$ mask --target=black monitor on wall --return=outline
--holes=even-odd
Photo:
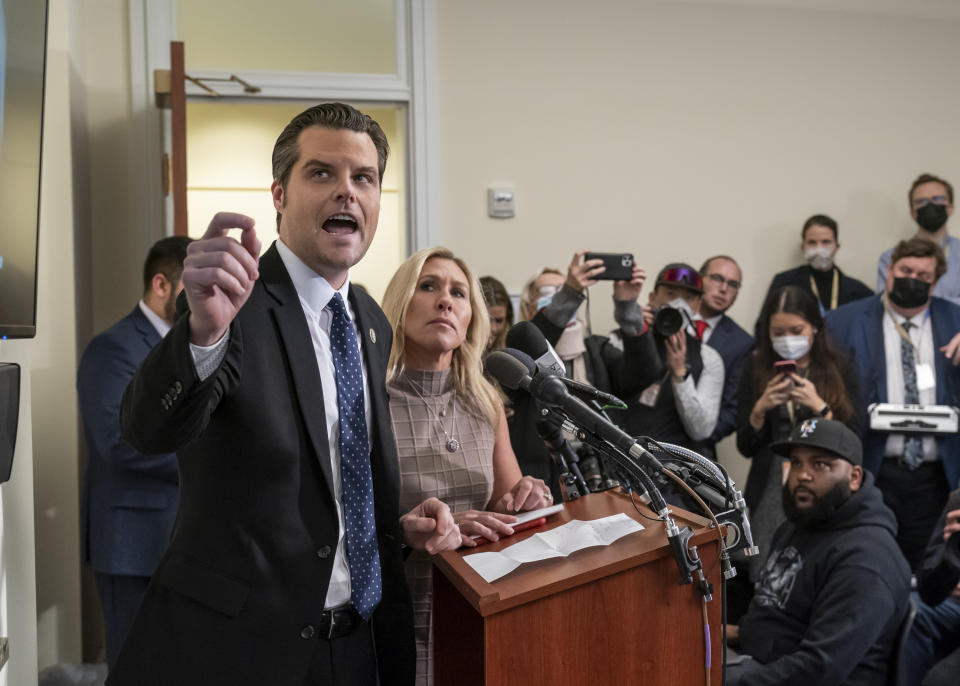
[[[36,303],[38,224],[47,15],[47,0],[0,0],[0,339],[34,337],[36,330]]]

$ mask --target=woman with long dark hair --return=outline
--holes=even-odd
[[[745,492],[755,539],[761,550],[760,559],[765,556],[774,531],[784,519],[781,497],[784,459],[774,454],[770,448],[773,443],[787,439],[793,427],[807,419],[818,417],[842,421],[859,433],[855,402],[858,397],[857,378],[851,365],[846,364],[844,354],[830,341],[816,298],[798,287],[788,286],[771,292],[763,307],[757,326],[756,349],[745,363],[740,383],[737,447],[741,454],[752,459]],[[751,577],[759,568],[760,560],[755,558],[751,568]]]

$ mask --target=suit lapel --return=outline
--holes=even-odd
[[[880,297],[875,297],[874,301],[865,313],[863,325],[860,330],[864,343],[864,349],[874,371],[873,378],[877,402],[887,402],[887,394],[886,363],[885,354],[883,324],[883,316],[884,310]]]
[[[930,307],[931,326],[933,335],[934,358],[935,362],[936,396],[937,404],[951,404],[950,399],[953,395],[947,387],[948,381],[947,359],[940,351],[940,347],[948,343],[956,332],[950,330],[950,317],[946,307],[937,299],[932,299]]]
[[[159,342],[161,338],[155,327],[147,318],[138,305],[134,309],[130,316],[136,330],[142,337],[144,343],[150,348],[154,346]]]
[[[399,509],[398,499],[399,469],[392,444],[393,440],[388,397],[385,392],[386,372],[393,332],[384,325],[383,316],[377,317],[372,309],[377,306],[369,297],[360,296],[351,286],[349,297],[360,334],[362,351],[367,370],[369,393],[371,404],[371,460],[375,489],[378,493],[377,506],[378,513],[393,517]],[[384,509],[381,504],[389,505]]]
[[[259,265],[261,280],[266,290],[273,299],[272,312],[283,348],[290,366],[290,375],[308,437],[318,461],[332,500],[336,500],[326,426],[323,391],[312,339],[299,297],[274,245],[261,257]]]

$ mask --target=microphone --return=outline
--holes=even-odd
[[[519,350],[530,356],[538,367],[562,376],[566,375],[565,367],[562,361],[536,325],[528,321],[521,321],[511,327],[506,335],[506,347]]]
[[[585,430],[599,437],[619,450],[659,472],[663,468],[659,461],[628,434],[577,398],[570,394],[563,379],[542,369],[531,377],[530,366],[536,366],[532,359],[520,351],[506,349],[491,353],[487,358],[487,371],[503,385],[512,389],[522,388],[546,405],[558,407],[575,423]]]
[[[532,360],[536,368],[529,373],[533,376],[537,369],[547,371],[556,375],[573,391],[586,400],[598,402],[601,407],[610,407],[627,410],[626,403],[614,395],[601,391],[590,385],[572,380],[566,377],[566,370],[562,361],[536,325],[527,320],[513,325],[507,333],[506,344],[508,348],[526,353]]]
[[[579,399],[571,395],[561,379],[542,369],[534,376],[530,377],[527,361],[534,362],[527,354],[519,358],[506,351],[495,351],[487,357],[487,371],[503,385],[513,389],[520,388],[526,390],[535,398],[547,406],[557,407],[584,431],[598,437],[613,447],[614,451],[622,455],[629,455],[634,461],[631,470],[644,485],[656,513],[664,523],[667,537],[680,577],[681,584],[692,583],[694,571],[699,575],[701,592],[708,601],[712,598],[712,590],[703,576],[701,562],[694,547],[692,551],[688,545],[693,531],[688,527],[679,528],[673,519],[666,502],[648,474],[639,466],[641,462],[657,472],[663,471],[663,465],[634,439],[592,409]]]

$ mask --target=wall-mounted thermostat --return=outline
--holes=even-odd
[[[494,187],[488,189],[488,213],[490,217],[499,218],[511,218],[515,216],[515,190],[511,187]]]

